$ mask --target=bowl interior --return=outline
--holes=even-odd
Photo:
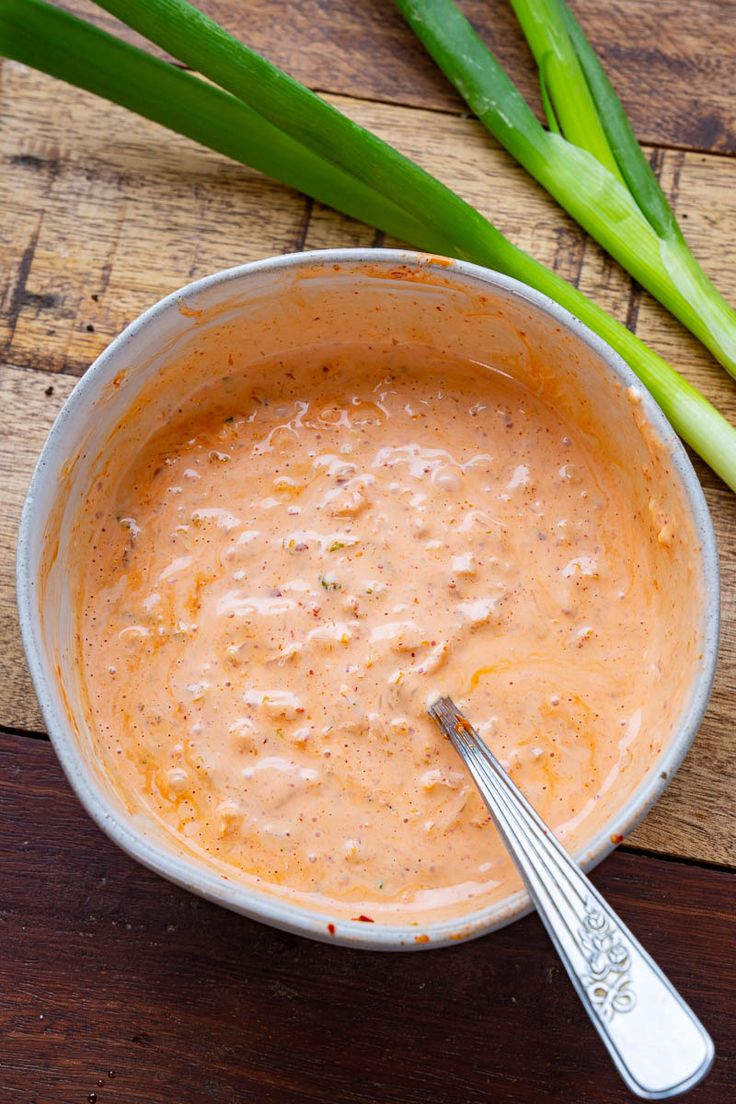
[[[655,798],[689,745],[706,704],[715,656],[717,580],[711,528],[702,496],[686,456],[653,403],[618,359],[564,312],[513,282],[467,265],[441,263],[389,250],[366,254],[303,255],[249,266],[205,280],[164,301],[137,321],[103,355],[81,383],[57,422],[41,459],[25,511],[19,558],[21,615],[31,669],[48,726],[65,770],[91,814],[125,849],[166,876],[243,913],[322,939],[332,919],[237,884],[231,874],[184,853],[161,827],[125,805],[95,754],[86,703],[77,672],[75,522],[78,508],[111,453],[132,456],[178,406],[183,379],[190,396],[226,372],[227,348],[248,350],[246,370],[257,373],[259,361],[327,342],[416,344],[492,365],[526,384],[587,436],[613,466],[643,524],[664,515],[682,537],[660,580],[663,591],[689,595],[689,602],[670,604],[659,659],[670,671],[669,691],[663,696],[660,734],[619,782],[608,790],[583,835],[566,841],[588,866],[610,851],[612,837],[625,834]],[[477,914],[443,920],[426,929],[431,946],[487,931],[522,913],[528,903],[519,885],[511,894]],[[383,947],[415,946],[415,932],[392,926],[371,928],[345,920],[336,925],[337,940]]]

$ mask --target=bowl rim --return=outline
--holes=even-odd
[[[465,261],[445,259],[408,250],[351,248],[304,251],[258,260],[209,274],[170,293],[138,316],[106,347],[76,385],[55,420],[36,463],[21,515],[16,558],[17,600],[21,633],[31,678],[51,742],[72,789],[97,826],[132,858],[183,888],[248,917],[294,933],[330,943],[375,950],[432,949],[475,938],[498,929],[528,913],[534,907],[523,889],[495,904],[462,917],[421,925],[366,923],[330,915],[226,877],[159,847],[109,806],[86,765],[67,717],[57,712],[49,689],[57,677],[44,657],[31,563],[31,542],[39,490],[50,478],[58,488],[62,466],[69,459],[58,448],[65,423],[88,409],[88,395],[100,386],[101,378],[114,375],[117,358],[131,340],[163,314],[179,308],[183,300],[222,284],[247,280],[252,274],[335,266],[389,270],[401,266],[424,270],[440,261],[437,271],[442,281],[488,285],[545,314],[591,349],[625,388],[635,387],[642,397],[640,408],[669,455],[699,538],[703,586],[702,662],[694,680],[690,696],[670,744],[625,804],[575,858],[587,871],[604,859],[619,841],[637,826],[662,793],[692,745],[709,700],[716,669],[720,621],[719,563],[712,522],[700,483],[682,443],[649,392],[618,353],[576,317],[542,293],[509,276]]]

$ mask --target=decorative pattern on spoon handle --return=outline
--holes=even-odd
[[[598,1013],[605,1020],[611,1020],[615,1013],[625,1013],[631,1011],[636,1003],[636,994],[632,985],[630,951],[620,933],[594,902],[587,898],[585,902],[585,916],[578,933],[583,950],[587,957],[588,973],[581,976],[590,1000]]]

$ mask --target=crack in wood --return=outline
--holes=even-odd
[[[39,731],[12,726],[0,723],[0,735],[38,740],[46,742],[50,742],[48,734],[43,731]]]
[[[303,222],[297,234],[293,252],[300,252],[304,250],[308,232],[312,217],[314,202],[313,198],[307,196],[305,199],[305,206]]]
[[[28,244],[21,256],[17,271],[17,277],[7,314],[8,330],[8,336],[2,352],[2,357],[8,357],[13,343],[19,317],[22,309],[29,301],[29,293],[26,286],[30,273],[44,218],[44,212],[42,211]],[[44,296],[35,296],[39,301]]]

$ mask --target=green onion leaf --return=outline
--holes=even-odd
[[[575,50],[565,27],[556,17],[555,0],[510,0],[544,80],[546,91],[552,102],[562,134],[572,143],[588,151],[615,176],[619,176],[618,167]]]
[[[487,128],[548,192],[641,284],[690,329],[732,375],[736,376],[736,314],[703,272],[687,246],[665,198],[635,138],[621,106],[592,52],[579,28],[570,40],[562,0],[511,0],[539,64],[546,113],[558,122],[563,134],[545,132],[511,80],[452,0],[395,0],[398,7],[439,66]]]

